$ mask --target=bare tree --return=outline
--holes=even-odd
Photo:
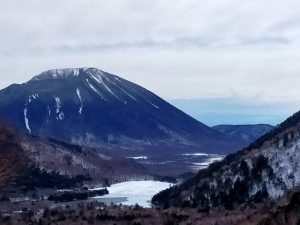
[[[0,185],[4,185],[4,184],[6,180],[14,175],[18,167],[21,163],[24,160],[20,159],[18,160],[14,160],[10,161],[9,159],[0,159]]]
[[[16,175],[16,173],[20,172],[21,165],[26,160],[24,156],[23,152],[18,142],[15,138],[14,131],[10,128],[9,127],[4,125],[0,126],[0,186],[1,186],[5,185],[6,181],[10,178]]]

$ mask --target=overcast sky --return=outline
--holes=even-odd
[[[12,83],[23,83],[41,71],[53,68],[92,66],[116,74],[143,86],[168,100],[184,99],[184,105],[181,100],[176,102],[177,106],[196,117],[202,113],[209,113],[207,108],[200,104],[199,107],[189,107],[185,104],[193,99],[221,99],[225,102],[246,102],[250,105],[261,106],[260,111],[270,104],[278,110],[278,117],[271,123],[277,123],[285,116],[300,108],[300,1],[296,0],[181,0],[111,0],[107,1],[95,0],[18,0],[0,0],[0,77],[0,89]],[[237,123],[247,123],[247,117]],[[256,113],[248,113],[253,119]],[[262,118],[253,122],[264,122]],[[237,108],[234,113],[242,111]],[[270,112],[270,118],[275,115]],[[216,108],[221,111],[223,107]]]

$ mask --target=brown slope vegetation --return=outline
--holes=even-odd
[[[200,212],[196,209],[186,208],[171,208],[166,210],[150,209],[146,209],[136,206],[129,207],[123,206],[105,206],[104,204],[95,202],[87,203],[82,203],[82,202],[75,205],[58,206],[41,210],[35,206],[32,206],[30,210],[20,210],[23,212],[19,215],[15,214],[7,218],[6,218],[0,214],[0,221],[5,221],[9,224],[45,224],[50,225],[55,224],[66,225],[70,224],[79,225],[97,224],[106,225],[148,225],[152,224],[163,225],[257,225],[259,221],[265,218],[267,214],[258,212],[255,210],[240,211],[242,210],[228,211],[222,211]]]
[[[6,213],[1,215],[1,201],[0,204],[0,223],[7,224],[58,224],[63,225],[72,224],[85,225],[90,224],[131,225],[146,224],[179,225],[298,225],[300,221],[300,192],[293,192],[290,197],[282,199],[271,207],[266,207],[254,209],[247,209],[243,208],[232,210],[221,210],[217,209],[209,210],[205,212],[199,209],[187,208],[170,208],[165,210],[159,209],[145,209],[138,206],[119,206],[113,205],[107,206],[99,202],[84,202],[62,205],[56,205],[50,209],[43,204],[26,205],[26,210],[24,202],[19,204],[17,209],[23,212],[19,214],[13,214],[12,211],[16,210],[16,206],[11,203],[13,209],[9,210],[8,203],[5,205]]]
[[[8,185],[9,184],[13,184],[18,177],[24,172],[24,168],[26,168],[26,164],[27,158],[23,152],[20,146],[17,142],[14,131],[6,126],[2,126],[1,128],[0,126],[0,187],[4,187]]]
[[[86,182],[98,184],[104,183],[106,184],[121,181],[135,177],[144,177],[147,173],[143,166],[129,159],[114,157],[94,151],[93,149],[86,149],[82,147],[66,143],[53,140],[47,140],[26,135],[18,134],[8,127],[2,126],[0,130],[0,191],[6,193],[15,189],[22,190],[37,188],[50,188],[57,187],[61,188],[74,186],[79,182]]]
[[[58,171],[62,175],[76,176],[77,175],[89,175],[94,181],[108,177],[114,178],[125,176],[141,175],[146,174],[144,167],[132,160],[115,156],[111,156],[105,152],[101,152],[100,150],[96,151],[92,149],[51,139],[43,139],[36,137],[32,137],[25,135],[21,135],[18,140],[24,150],[28,156],[38,167],[43,168],[47,171]]]

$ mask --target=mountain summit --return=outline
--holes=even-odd
[[[66,69],[55,69],[46,71],[39,74],[32,78],[32,80],[39,80],[58,79],[65,79],[69,78],[76,77],[80,74],[81,71],[94,70],[94,71],[96,70],[99,72],[103,72],[94,68],[68,68]]]
[[[99,147],[110,146],[133,149],[142,149],[163,146],[180,149],[188,149],[192,146],[199,151],[212,152],[226,152],[231,151],[239,147],[239,143],[199,122],[176,108],[146,89],[119,77],[95,68],[67,68],[50,70],[43,72],[24,84],[14,84],[0,91],[0,117],[19,130],[35,135],[53,138],[64,141],[79,144]]]

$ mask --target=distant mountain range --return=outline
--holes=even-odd
[[[274,126],[266,124],[256,124],[252,125],[221,125],[213,126],[212,128],[218,131],[236,139],[244,142],[246,147],[247,144],[249,144],[268,132],[274,128]]]
[[[285,195],[292,190],[300,187],[300,169],[299,165],[300,151],[300,112],[298,112],[276,127],[258,139],[243,150],[229,155],[221,161],[213,163],[206,169],[200,170],[197,175],[179,185],[160,193],[153,198],[153,203],[166,207],[177,206],[187,206],[203,208],[222,207],[229,209],[239,206],[247,206],[251,207],[257,203],[265,203]]]
[[[76,68],[74,69],[55,69],[44,72],[34,77],[28,82],[21,84],[14,84],[0,91],[0,118],[18,130],[33,135],[50,138],[80,145],[100,148],[121,149],[120,152],[148,150],[161,152],[163,148],[164,152],[187,151],[195,150],[212,153],[227,153],[238,149],[244,144],[239,140],[217,131],[205,125],[182,112],[151,92],[133,83],[95,68]]]

